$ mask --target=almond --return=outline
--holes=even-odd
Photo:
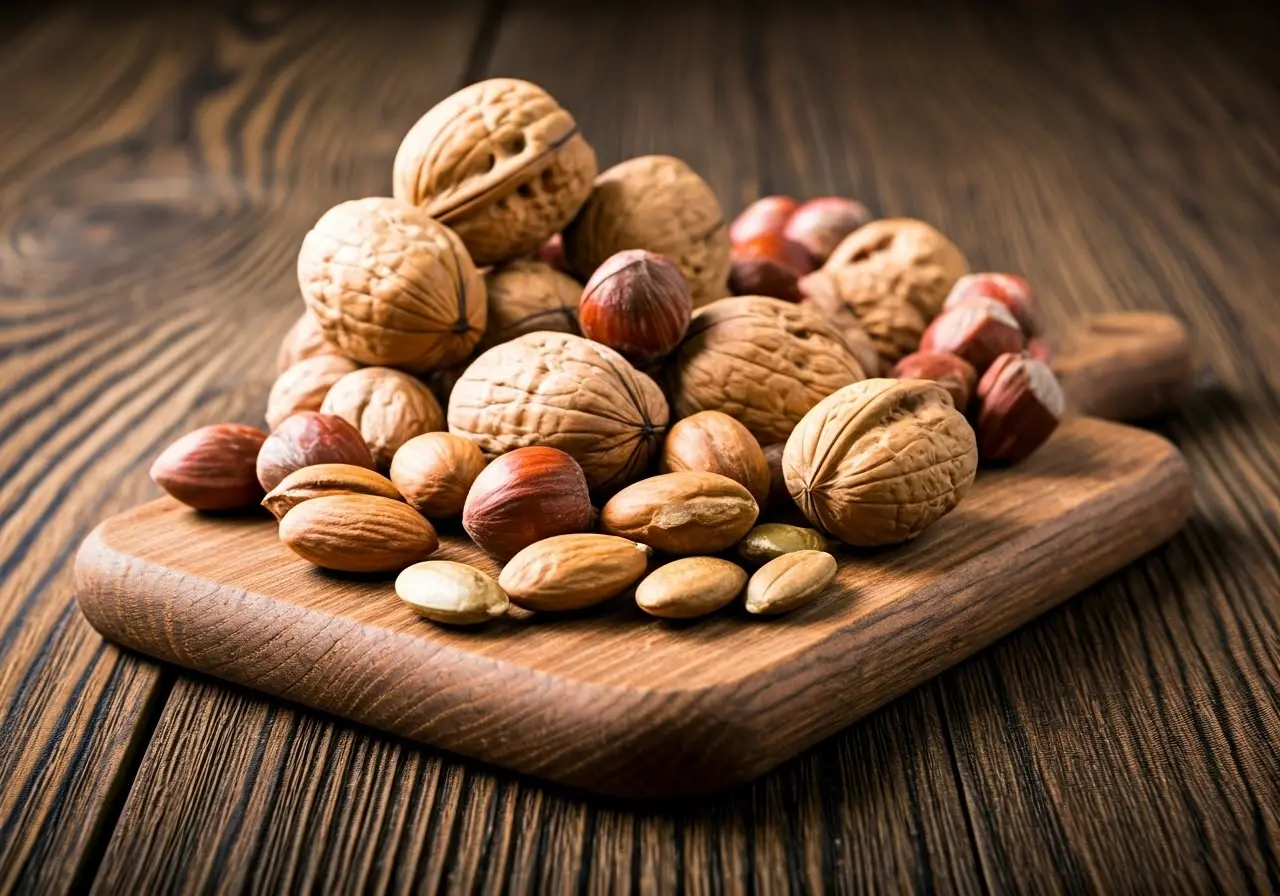
[[[827,539],[815,529],[779,523],[767,523],[755,527],[737,544],[737,551],[740,557],[753,565],[761,565],[785,554],[805,550],[827,551],[829,546]]]
[[[663,552],[674,554],[712,554],[731,547],[753,526],[759,511],[756,501],[744,486],[722,475],[704,472],[682,471],[655,476],[636,483],[622,490],[606,503],[601,513],[601,526],[608,533],[641,542]]]
[[[279,526],[280,541],[305,560],[323,568],[351,572],[374,572],[398,570],[427,557],[439,547],[436,532],[429,522],[405,503],[385,497],[359,494],[342,494],[315,498],[302,502],[286,513]]]
[[[256,473],[256,458],[267,434],[253,427],[235,423],[224,423],[202,427],[179,438],[157,457],[150,470],[152,480],[178,501],[200,510],[225,510],[254,506],[263,495]]]
[[[753,575],[747,584],[746,608],[749,613],[760,615],[771,615],[787,612],[811,601],[832,581],[837,571],[837,562],[831,554],[814,550],[803,550],[782,555],[768,562]]]
[[[292,508],[306,500],[338,494],[362,494],[379,496],[399,501],[404,499],[389,479],[371,470],[349,464],[331,463],[304,467],[291,473],[266,495],[261,504],[279,520]]]
[[[458,562],[438,560],[421,562],[408,567],[399,574],[395,583],[396,593],[414,612],[435,622],[459,625],[479,624],[505,614],[510,603],[508,597],[495,580],[476,568]]]
[[[716,557],[683,557],[659,568],[645,578],[636,589],[636,602],[645,612],[661,618],[684,619],[706,615],[727,605],[742,591],[747,582],[747,572],[734,563]]]
[[[515,555],[502,571],[498,582],[512,602],[526,609],[548,611],[572,610],[597,604],[618,595],[637,581],[645,572],[651,552],[645,545],[619,537],[597,534],[569,534],[551,537],[528,546]]]

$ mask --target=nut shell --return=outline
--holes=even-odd
[[[156,458],[150,469],[151,479],[173,498],[198,510],[227,510],[253,506],[262,498],[263,490],[256,476],[256,458],[268,435],[257,428],[237,423],[223,423],[202,427],[186,434],[171,444]]]
[[[503,562],[532,543],[558,535],[586,532],[592,528],[594,515],[586,479],[579,465],[565,452],[550,447],[532,446],[505,453],[480,472],[468,493],[462,516],[463,527],[480,548]]]
[[[683,343],[666,365],[667,383],[676,415],[682,417],[704,410],[719,410],[741,421],[761,444],[784,441],[805,413],[822,398],[845,385],[864,379],[863,370],[839,334],[828,323],[805,308],[768,297],[738,297],[716,302],[696,312]]]
[[[977,466],[977,449],[972,429],[941,385],[923,380],[875,379],[845,387],[817,404],[796,427],[784,450],[783,469],[790,494],[813,525],[848,543],[861,546],[889,545],[912,539],[959,504],[973,482]]]
[[[951,396],[955,407],[962,412],[966,409],[977,382],[977,373],[970,363],[957,355],[948,352],[920,351],[906,356],[896,364],[891,375],[898,379],[921,379],[936,382],[944,387]]]
[[[948,293],[956,281],[968,271],[968,264],[960,250],[936,229],[921,221],[900,218],[874,221],[854,231],[840,243],[821,269],[802,279],[801,290],[831,316],[841,303],[854,313],[871,338],[881,356],[890,363],[917,349],[925,327],[941,310]]]
[[[517,259],[489,271],[485,276],[488,305],[486,332],[479,346],[481,351],[531,332],[544,331],[564,332],[579,335],[578,307],[583,291],[581,285],[571,277],[542,262],[529,259]]]
[[[309,311],[304,311],[292,325],[283,338],[277,354],[277,376],[298,362],[316,356],[338,354],[337,348],[328,342],[318,321]]]
[[[499,583],[512,602],[523,608],[540,611],[562,611],[578,609],[600,603],[622,593],[644,575],[652,552],[647,546],[622,538],[599,534],[572,534],[552,537],[528,546],[509,561],[500,574]]]
[[[980,373],[986,370],[1000,354],[1021,352],[1024,346],[1024,337],[1018,322],[1003,304],[992,299],[974,298],[946,310],[929,325],[921,341],[921,350],[928,352],[949,352],[964,358]]]
[[[396,452],[409,439],[426,432],[443,430],[445,426],[444,414],[433,394],[421,381],[403,372],[383,367],[367,367],[344,376],[330,388],[321,407],[323,413],[336,415],[348,421],[360,431],[379,471],[387,471]]]
[[[469,491],[486,464],[483,454],[473,441],[446,432],[430,432],[412,438],[399,448],[391,462],[389,477],[408,503],[429,519],[440,519],[461,515]]]
[[[1029,338],[1042,335],[1043,327],[1037,299],[1033,289],[1026,279],[1018,275],[1005,273],[975,273],[963,276],[954,284],[947,298],[943,308],[952,308],[974,298],[985,298],[994,299],[1004,305],[1017,320],[1025,336]]]
[[[802,246],[808,253],[813,264],[823,264],[845,237],[871,220],[871,215],[862,203],[842,197],[821,197],[806,201],[789,217],[782,232],[786,238]]]
[[[374,468],[372,457],[359,431],[342,418],[311,411],[306,411],[290,416],[267,437],[257,455],[256,466],[257,477],[264,491],[270,492],[291,473],[304,467],[326,463],[349,464],[370,469]]]
[[[692,303],[689,285],[677,267],[664,257],[645,250],[624,250],[611,256],[594,272],[583,290],[579,313],[583,333],[586,337],[616,350],[635,364],[646,364],[666,356],[679,344],[689,325]]]
[[[344,202],[325,213],[304,239],[298,260],[298,277],[303,296],[330,341],[345,356],[365,364],[400,368],[416,373],[447,367],[467,357],[485,330],[487,310],[484,283],[458,235],[417,208],[394,199],[377,197]]]
[[[278,520],[294,507],[307,500],[337,494],[364,494],[384,497],[394,500],[403,500],[402,496],[390,480],[375,471],[348,464],[317,464],[299,469],[288,475],[262,499],[261,504]]]
[[[1044,362],[1026,355],[1008,354],[996,359],[978,384],[976,395],[978,406],[976,425],[979,455],[984,462],[1013,463],[1026,458],[1042,445],[1056,428],[1065,411],[1065,395],[1052,370]]]
[[[666,564],[649,574],[636,588],[636,603],[645,612],[661,618],[686,619],[707,615],[729,604],[741,593],[747,582],[747,572],[734,563],[723,559],[708,557],[684,557]]]
[[[578,131],[574,118],[539,86],[518,79],[496,78],[469,85],[433,107],[411,128],[398,149],[393,168],[394,197],[422,208],[429,215],[457,231],[477,264],[486,265],[531,253],[572,219],[590,193],[597,170],[595,153]]]
[[[718,474],[699,472],[674,472],[651,477],[629,486],[616,494],[604,505],[600,517],[601,527],[605,532],[634,540],[669,554],[713,554],[731,547],[754,525],[760,509],[749,492],[740,484]]]
[[[812,268],[807,250],[779,234],[765,234],[734,245],[732,251],[730,281],[731,292],[736,295],[756,295],[769,296],[792,302],[799,302],[803,297],[798,285],[800,277],[808,273]]]
[[[710,187],[684,161],[668,156],[653,155],[629,159],[601,173],[580,213],[563,233],[565,257],[573,270],[584,280],[609,257],[620,250],[642,248],[665,256],[677,265],[690,284],[695,307],[726,295],[730,263],[729,232],[719,203]]]
[[[729,233],[731,243],[735,246],[764,235],[781,235],[787,222],[798,207],[798,203],[791,197],[780,195],[773,195],[760,198],[749,204],[731,223]]]
[[[659,461],[659,472],[697,471],[715,473],[731,479],[745,486],[762,509],[769,499],[770,477],[768,462],[759,444],[743,424],[726,414],[716,411],[703,411],[676,422],[667,434]]]
[[[397,570],[424,559],[438,548],[438,537],[430,523],[405,503],[384,497],[360,494],[344,494],[319,497],[299,504],[286,513],[279,526],[279,537],[282,543],[300,557],[322,568],[348,572],[381,572]]]
[[[336,354],[322,354],[295,362],[276,378],[269,393],[265,418],[272,430],[294,413],[302,411],[319,411],[331,387],[346,375],[357,370],[360,365]]]
[[[562,449],[580,464],[591,489],[624,484],[645,470],[667,427],[668,407],[660,389],[650,378],[635,370],[621,355],[606,347],[570,334],[538,332],[501,344],[482,354],[456,383],[450,397],[448,416],[449,431],[475,441],[488,459],[521,447],[538,444]]]

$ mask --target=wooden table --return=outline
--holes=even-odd
[[[1280,85],[1275,22],[1218,6],[1208,13],[1108,14],[1043,1],[1023,10],[851,8],[785,3],[749,15],[673,4],[633,14],[517,2],[376,11],[362,3],[298,13],[278,5],[202,11],[59,9],[8,14],[0,34],[0,890],[52,892],[95,884],[102,893],[212,890],[726,890],[1033,891],[1266,891],[1280,889],[1280,473]],[[637,808],[556,789],[155,664],[101,642],[72,603],[70,558],[96,520],[156,494],[145,473],[151,457],[180,431],[224,418],[259,423],[277,340],[300,309],[293,267],[301,235],[331,203],[389,190],[390,163],[402,134],[423,111],[460,85],[493,73],[538,80],[571,109],[606,165],[644,151],[678,154],[708,178],[730,213],[764,192],[851,194],[881,212],[930,219],[961,244],[977,269],[1022,270],[1040,287],[1055,323],[1106,309],[1167,309],[1189,323],[1204,362],[1195,401],[1159,428],[1186,452],[1196,481],[1193,520],[1166,547],[748,788],[691,806]]]

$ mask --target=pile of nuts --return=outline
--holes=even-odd
[[[306,309],[284,338],[265,414],[271,433],[233,422],[207,426],[178,439],[156,459],[150,475],[170,496],[201,511],[264,506],[278,521],[280,542],[314,566],[347,572],[396,573],[395,592],[417,613],[437,622],[467,626],[504,615],[510,604],[540,613],[581,609],[633,590],[637,606],[658,618],[685,619],[712,613],[744,594],[748,614],[789,612],[818,596],[836,577],[835,544],[879,547],[911,540],[959,504],[974,481],[978,463],[1020,461],[1046,441],[1064,411],[1032,289],[1015,274],[971,274],[962,252],[932,226],[910,218],[873,220],[863,205],[840,197],[759,199],[729,225],[710,187],[682,161],[661,155],[631,159],[598,174],[594,152],[567,111],[533,83],[497,78],[466,87],[425,114],[405,137],[393,164],[394,196],[346,201],[325,213],[302,242],[297,273]],[[439,547],[436,525],[452,519],[503,567],[497,580],[466,563],[428,559]]]

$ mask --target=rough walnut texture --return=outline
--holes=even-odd
[[[489,459],[520,447],[545,444],[569,453],[582,467],[591,489],[621,486],[644,472],[666,429],[669,408],[658,386],[613,350],[569,333],[535,332],[497,346],[482,354],[466,371],[453,388],[448,409],[449,431],[475,440]]]
[[[446,367],[465,358],[483,334],[487,313],[484,283],[458,236],[414,207],[390,198],[367,198],[343,203],[326,212],[304,239],[298,262],[298,277],[305,301],[323,328],[327,339],[345,356],[365,364],[394,367],[420,372]]]
[[[695,313],[684,341],[667,364],[666,381],[677,418],[705,410],[719,410],[741,421],[762,445],[784,441],[805,413],[823,398],[843,386],[865,379],[863,369],[835,329],[819,316],[793,304],[767,297],[738,297],[716,301]]]
[[[804,299],[798,305],[826,319],[840,334],[868,377],[875,377],[881,374],[886,366],[871,338],[858,319],[849,308],[842,303],[834,303],[825,307],[808,299]]]
[[[719,203],[709,186],[681,160],[667,156],[645,156],[627,160],[601,173],[584,207],[563,234],[565,256],[572,269],[585,281],[609,256],[624,249],[644,249],[669,257],[690,282],[695,307],[727,295],[731,251],[727,225]]]
[[[531,332],[552,331],[579,334],[577,310],[584,289],[576,280],[545,263],[529,259],[518,259],[489,271],[485,276],[488,305],[488,320],[485,334],[480,345],[482,350]]]
[[[312,357],[338,354],[337,348],[328,342],[318,321],[309,311],[304,311],[289,329],[283,338],[277,354],[277,376],[295,364]]]
[[[789,493],[812,524],[850,544],[862,546],[892,545],[913,538],[960,503],[974,480],[978,459],[974,433],[944,388],[932,381],[873,379],[845,387],[817,404],[803,419],[787,441],[783,457],[783,472]]]
[[[578,131],[574,118],[540,87],[518,79],[498,78],[472,84],[433,107],[412,128],[401,143],[393,166],[394,197],[423,208],[428,214],[454,228],[478,264],[485,265],[531,253],[572,219],[588,196],[598,169],[594,151]]]
[[[953,284],[970,269],[961,251],[936,229],[923,222],[911,219],[884,219],[862,226],[843,240],[820,270],[803,278],[801,288],[815,307],[830,317],[837,317],[842,307],[852,311],[870,337],[881,357],[890,365],[918,348],[923,330],[940,311]]]
[[[320,411],[344,418],[360,431],[379,471],[388,472],[394,453],[408,440],[420,434],[444,429],[444,417],[441,407],[427,386],[417,379],[400,371],[382,367],[369,367],[344,376],[333,385],[324,399]]]

